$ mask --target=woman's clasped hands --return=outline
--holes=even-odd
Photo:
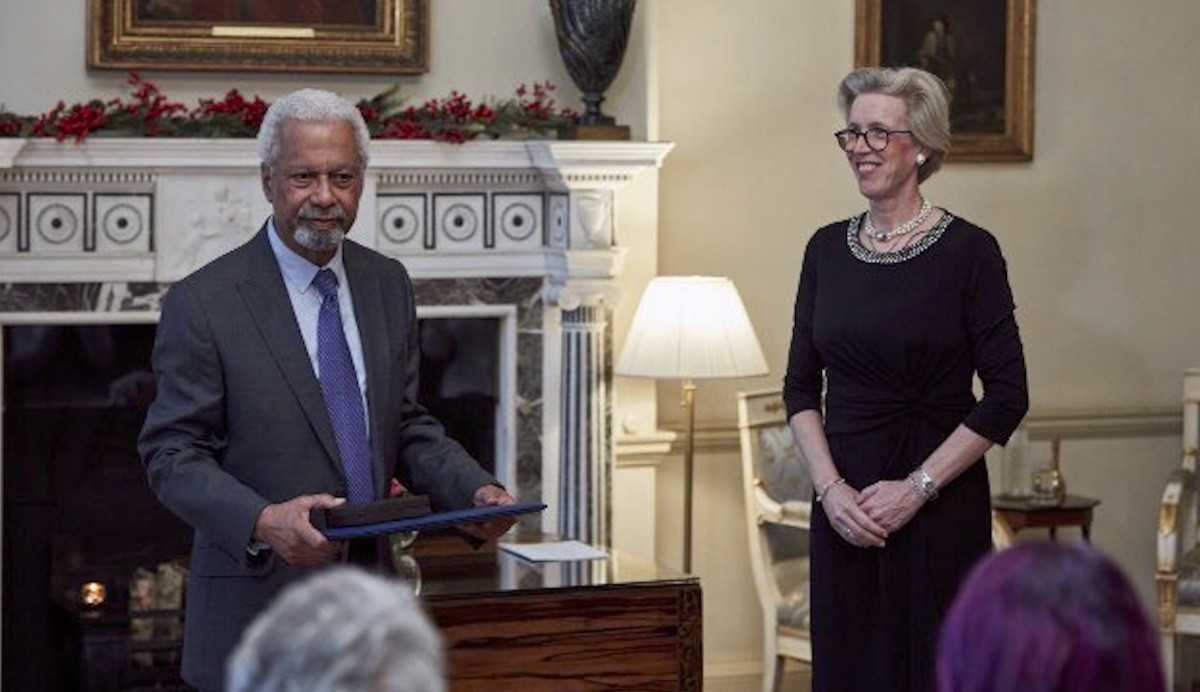
[[[845,482],[829,489],[822,499],[822,504],[834,531],[850,544],[860,547],[884,547],[888,536],[907,524],[925,502],[906,479],[878,481],[859,492]]]
[[[888,532],[861,507],[862,494],[846,483],[840,483],[826,491],[821,501],[826,514],[834,531],[850,544],[860,547],[884,547]]]

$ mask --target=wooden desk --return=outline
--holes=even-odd
[[[617,554],[604,561],[557,563],[529,563],[491,545],[473,553],[457,539],[419,538],[411,553],[419,568],[420,595],[446,640],[449,687],[454,692],[629,690],[698,691],[703,688],[701,591],[698,578],[663,569]],[[536,536],[515,539],[525,541],[544,540]]]
[[[1037,504],[1026,499],[1017,499],[1000,496],[994,497],[992,504],[994,510],[1011,529],[1014,534],[1025,528],[1048,528],[1051,540],[1056,540],[1057,528],[1063,526],[1079,526],[1084,541],[1090,541],[1090,530],[1093,518],[1093,511],[1100,501],[1094,498],[1068,495],[1062,504],[1049,506]]]

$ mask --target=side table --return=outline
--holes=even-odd
[[[1062,503],[1057,505],[1040,504],[1029,499],[1000,496],[992,497],[992,508],[1010,528],[1014,534],[1025,528],[1048,528],[1051,540],[1056,540],[1058,526],[1079,526],[1084,541],[1090,541],[1090,530],[1093,518],[1093,510],[1101,501],[1097,499],[1083,496],[1068,495]]]

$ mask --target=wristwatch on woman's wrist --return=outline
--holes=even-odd
[[[923,467],[919,467],[908,476],[909,481],[917,493],[927,502],[931,501],[937,498],[938,494],[938,488],[935,482],[928,472]]]

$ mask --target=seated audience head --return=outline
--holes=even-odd
[[[1155,631],[1128,580],[1113,561],[1087,544],[1026,542],[988,556],[974,568],[952,606],[942,628],[937,665],[938,692],[1154,692],[1166,689]]]
[[[440,637],[408,586],[349,567],[335,567],[289,586],[259,615],[245,633],[227,666],[227,688],[231,692],[445,692],[444,667]]]

